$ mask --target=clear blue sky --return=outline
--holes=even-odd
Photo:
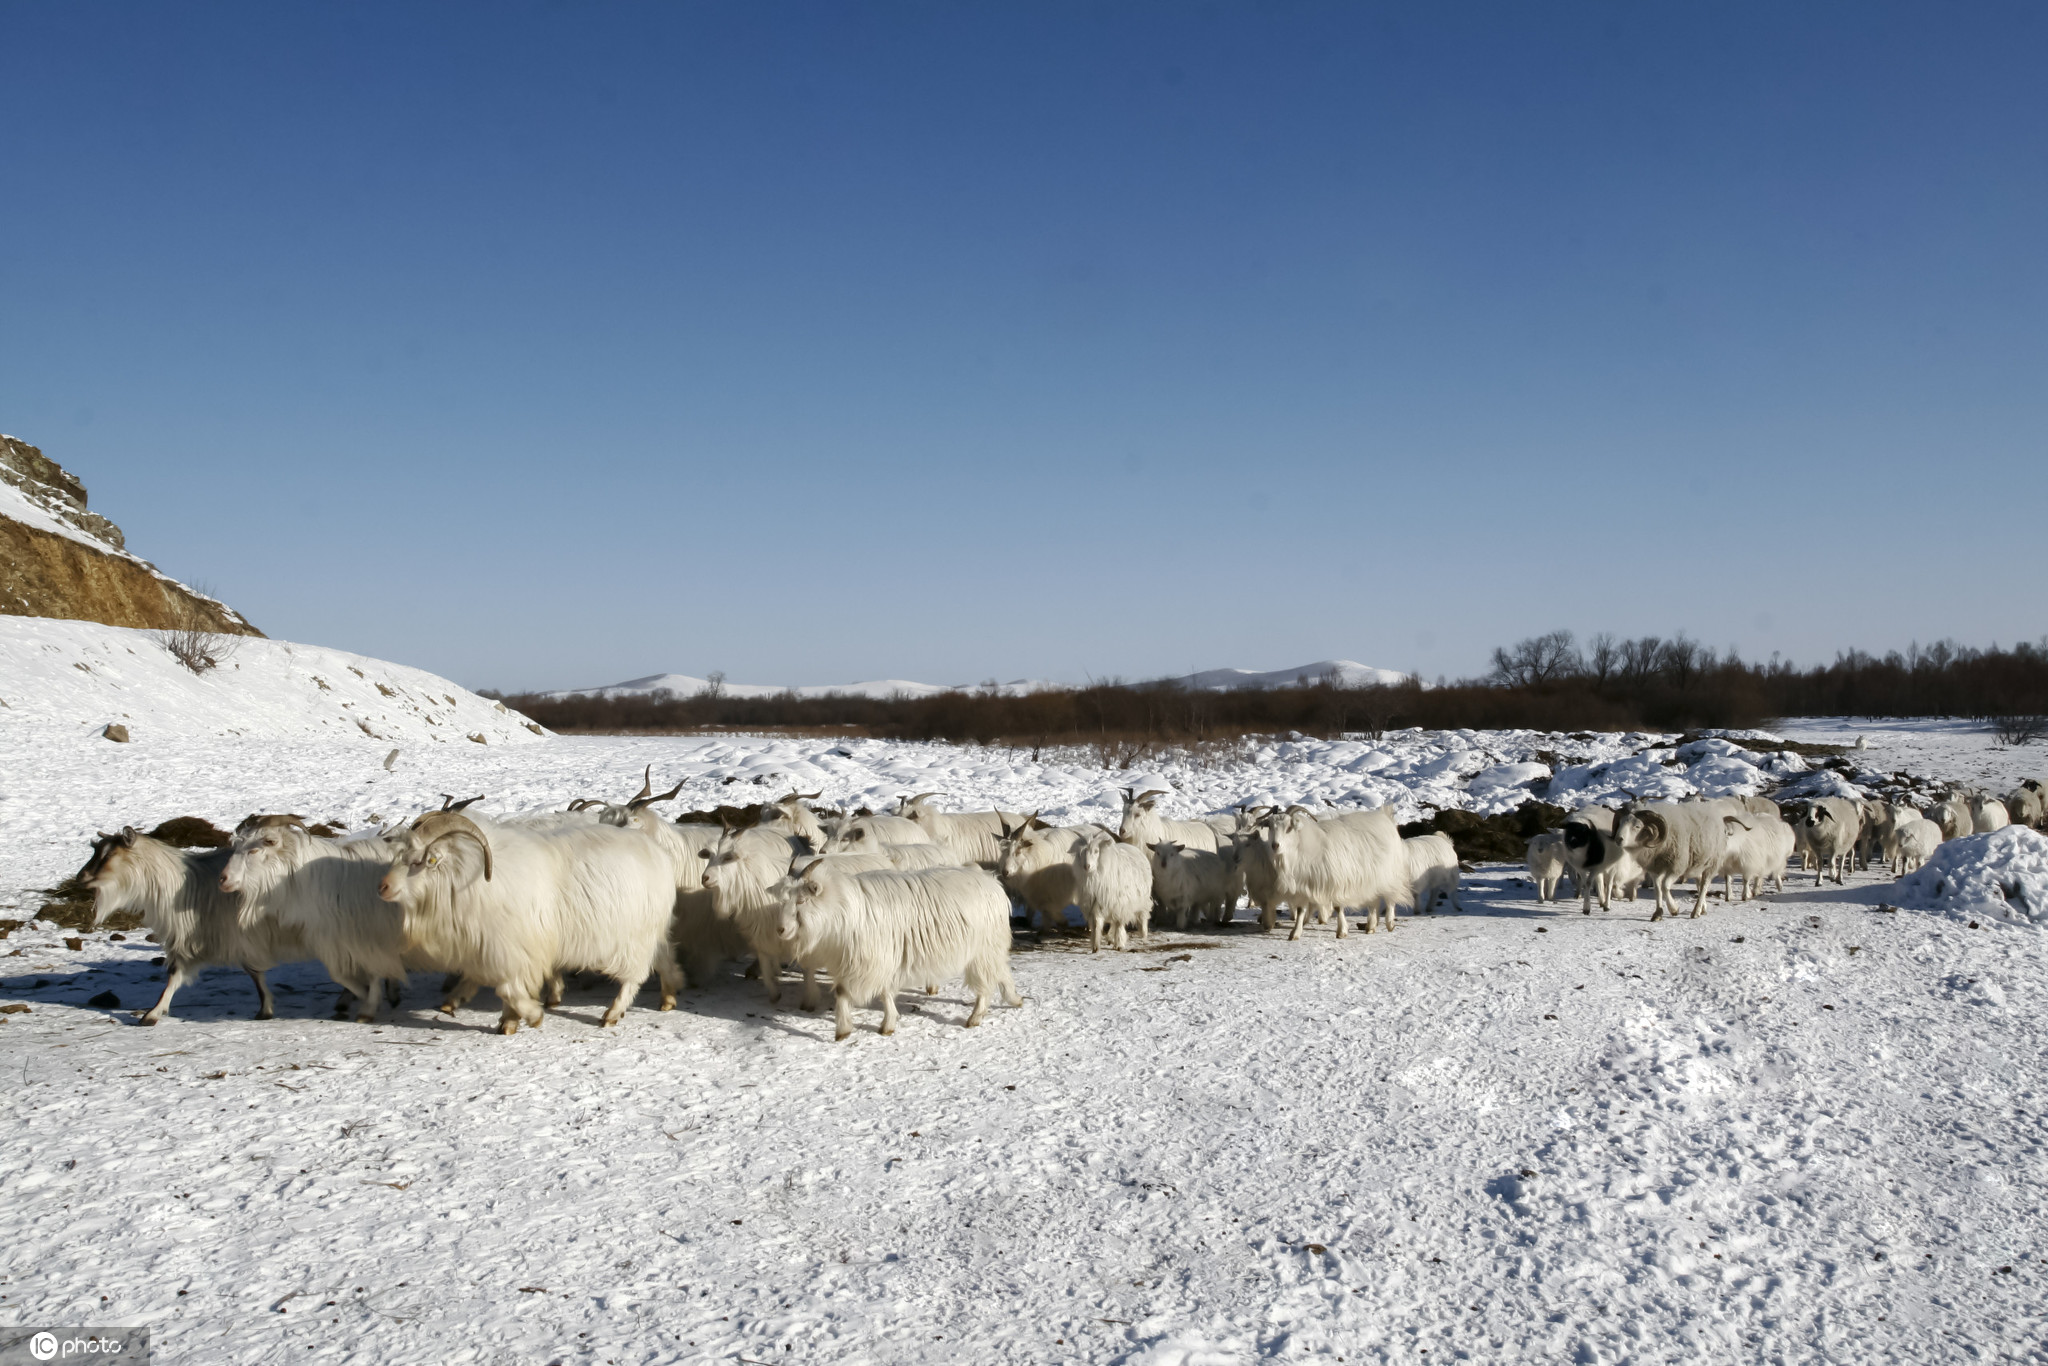
[[[1275,669],[1331,655],[1430,674],[1478,672],[1492,644],[1550,628],[1671,633],[1807,661],[1949,635],[1982,644],[2048,632],[2048,10],[2038,5],[685,4],[57,4],[0,2],[0,425],[80,473],[141,553],[233,601],[270,633],[428,666],[476,687],[577,686],[669,669],[764,682],[1160,675],[1222,665]]]

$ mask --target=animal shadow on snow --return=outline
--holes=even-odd
[[[706,984],[692,983],[679,999],[678,1010],[696,1016],[721,1019],[737,1025],[777,1031],[809,1041],[819,1041],[818,1023],[833,1021],[833,998],[830,980],[821,977],[818,987],[819,1009],[803,1011],[801,974],[788,970],[783,974],[781,1001],[771,1005],[758,978],[744,977],[739,967],[730,967]],[[897,995],[898,1013],[907,1020],[920,1017],[941,1027],[960,1028],[973,1008],[973,998],[961,981],[940,984],[937,994],[926,997],[921,987],[906,988]],[[878,1002],[854,1008],[855,1034],[873,1033],[881,1022],[881,1010]],[[991,1020],[1002,1003],[991,1002]]]
[[[1537,902],[1534,881],[1508,865],[1496,865],[1462,881],[1459,894],[1466,914],[1505,919],[1544,919],[1567,916],[1583,918],[1580,899],[1562,886],[1555,903]],[[1815,887],[1810,873],[1788,874],[1784,892],[1765,892],[1748,902],[1722,900],[1718,884],[1706,902],[1705,916],[1804,904],[1870,904],[1884,899],[1894,884],[1881,876],[1853,875],[1847,885]],[[1615,897],[1605,913],[1594,898],[1591,918],[1648,920],[1656,908],[1653,891],[1646,883],[1636,901]],[[1678,919],[1690,918],[1695,892],[1692,882],[1673,887]],[[1426,918],[1455,918],[1457,914],[1445,908]]]

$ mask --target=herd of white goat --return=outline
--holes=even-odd
[[[485,986],[499,998],[502,1033],[540,1024],[572,971],[603,976],[618,986],[603,1023],[617,1024],[651,975],[667,1011],[688,981],[707,982],[727,961],[751,957],[771,1003],[780,1002],[785,967],[802,973],[804,1009],[817,1009],[819,976],[831,981],[839,1039],[852,1033],[851,1010],[880,1000],[883,1034],[895,1032],[897,992],[963,978],[975,999],[966,1025],[981,1024],[991,997],[1021,1004],[1009,967],[1013,897],[1050,932],[1078,908],[1094,950],[1148,937],[1155,908],[1184,930],[1191,916],[1222,925],[1247,901],[1270,933],[1287,906],[1294,940],[1312,920],[1348,934],[1347,910],[1362,913],[1366,933],[1443,899],[1458,910],[1459,856],[1444,834],[1401,837],[1390,812],[1248,807],[1190,822],[1162,815],[1164,792],[1124,790],[1122,826],[1056,827],[1020,813],[939,811],[929,793],[903,799],[896,814],[820,815],[800,792],[762,807],[753,826],[666,821],[652,808],[676,795],[642,790],[623,804],[580,798],[565,811],[490,819],[453,800],[405,825],[367,834],[330,834],[295,815],[250,815],[225,849],[186,851],[129,828],[99,836],[79,878],[95,897],[95,926],[116,912],[135,911],[165,954],[166,986],[141,1022],[158,1023],[180,987],[209,965],[241,966],[255,982],[262,1020],[274,1012],[265,972],[281,963],[317,959],[343,991],[340,1010],[368,1022],[414,970],[444,974],[442,1009],[452,1014]],[[1529,842],[1528,865],[1546,902],[1570,875],[1586,909],[1652,884],[1659,917],[1676,910],[1672,887],[1696,879],[1695,916],[1717,876],[1752,898],[1799,853],[1822,878],[1879,858],[1905,872],[1944,839],[2009,823],[2048,824],[2042,785],[2031,779],[2005,801],[1958,791],[1930,810],[1827,797],[1785,811],[1761,796],[1585,808]]]
[[[1923,866],[1943,841],[2018,824],[2048,829],[2048,786],[2029,778],[2002,800],[1985,792],[1954,788],[1926,809],[1878,798],[1825,797],[1781,807],[1764,795],[1588,807],[1529,841],[1527,861],[1541,901],[1553,901],[1563,880],[1570,878],[1587,914],[1596,895],[1604,911],[1616,895],[1632,900],[1646,882],[1655,889],[1653,921],[1677,910],[1672,888],[1690,878],[1698,884],[1691,915],[1701,915],[1712,881],[1722,878],[1724,896],[1733,901],[1738,879],[1744,901],[1758,896],[1766,880],[1782,892],[1789,862],[1796,855],[1819,882],[1878,863],[1897,877]]]

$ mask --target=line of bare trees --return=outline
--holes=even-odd
[[[660,694],[619,698],[510,696],[506,702],[558,732],[620,732],[783,729],[1043,747],[1095,746],[1106,762],[1128,762],[1162,746],[1194,746],[1293,731],[1320,736],[1401,728],[1526,728],[1562,731],[1747,727],[1794,715],[1949,716],[1984,718],[2020,744],[2048,727],[2048,641],[1985,650],[1945,641],[1879,657],[1851,650],[1829,664],[1801,669],[1779,660],[1754,664],[1681,635],[1622,639],[1601,633],[1582,644],[1568,631],[1554,631],[1495,650],[1487,677],[1425,687],[1416,679],[1390,686],[1346,687],[1332,677],[1264,690],[1190,691],[1170,682],[1110,683],[1009,697],[992,687],[920,697],[798,696],[739,698],[713,687],[691,696]]]

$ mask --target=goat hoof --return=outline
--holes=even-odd
[[[852,1031],[850,1030],[840,1030],[835,1032],[835,1042],[844,1041],[851,1037]]]
[[[443,1002],[438,1008],[439,1012],[452,1017],[457,1013],[457,1008],[453,1002]]]
[[[674,1010],[676,1006],[676,997],[672,994],[664,994],[658,1009],[663,1012],[669,1012]]]
[[[506,1019],[501,1021],[500,1030],[501,1035],[510,1036],[516,1034],[519,1027],[519,1021],[515,1019]]]

